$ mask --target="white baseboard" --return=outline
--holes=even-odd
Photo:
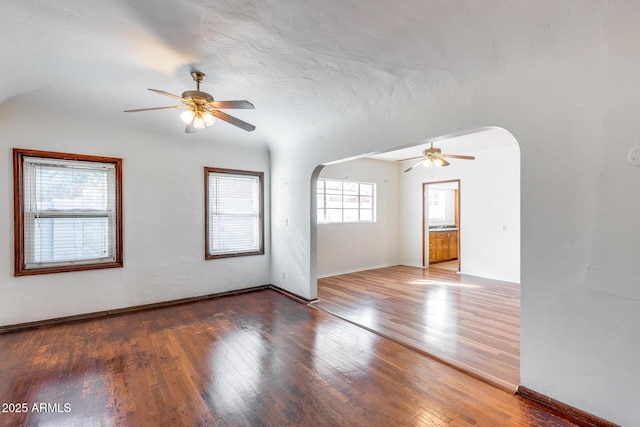
[[[417,265],[405,263],[401,263],[397,265],[399,265],[411,267],[420,268],[424,269],[428,268],[428,266],[426,267],[422,265]]]
[[[318,279],[320,279],[339,275],[346,274],[355,273],[357,272],[370,270],[389,267],[399,265],[401,265],[397,263],[390,263],[384,264],[379,265],[371,266],[355,269],[336,272],[320,275],[318,275]]]

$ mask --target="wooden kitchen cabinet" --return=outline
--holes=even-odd
[[[436,253],[436,262],[446,261],[449,260],[449,232],[437,232],[435,241]]]
[[[429,234],[429,263],[435,263],[458,259],[459,234],[458,230],[451,230],[449,231],[431,231]]]
[[[436,259],[435,241],[435,237],[433,233],[429,233],[429,263],[434,263]]]
[[[459,233],[456,229],[455,231],[450,231],[449,246],[449,259],[453,260],[458,258],[459,237]]]

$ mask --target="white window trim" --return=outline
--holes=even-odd
[[[342,215],[343,221],[321,221],[319,216],[317,216],[317,225],[324,225],[347,224],[374,223],[377,221],[377,187],[375,183],[367,182],[344,180],[328,178],[318,178],[317,182],[324,182],[324,191],[320,192],[317,190],[318,186],[316,183],[316,197],[321,194],[324,195],[324,206],[316,206],[317,211],[321,210],[325,210],[325,218],[326,218],[326,209],[340,209],[343,211]],[[358,192],[357,197],[372,197],[372,208],[370,209],[360,207],[360,203],[358,201],[358,221],[344,221],[344,209],[356,209],[354,208],[344,208],[344,205],[340,208],[327,208],[327,203],[326,198],[327,194],[326,189],[326,181],[341,182],[343,187],[345,183],[354,184],[358,184]],[[362,210],[371,210],[372,216],[372,220],[364,220],[360,219]],[[365,195],[361,194],[361,185],[370,185],[372,188],[372,195]],[[340,196],[344,198],[344,189]]]

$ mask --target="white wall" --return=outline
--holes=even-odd
[[[521,337],[521,383],[541,393],[622,425],[640,425],[640,370],[636,369],[640,346],[640,262],[640,228],[637,221],[640,204],[640,169],[627,164],[626,153],[638,143],[640,107],[640,56],[633,55],[639,34],[640,3],[628,2],[575,1],[571,2],[519,3],[508,2],[508,12],[487,6],[484,15],[451,15],[443,28],[431,28],[430,40],[437,40],[436,73],[424,75],[424,85],[397,88],[376,95],[385,102],[369,105],[369,122],[338,129],[324,128],[320,134],[310,135],[293,148],[284,141],[272,143],[272,197],[273,203],[272,282],[294,292],[316,297],[315,235],[312,229],[311,178],[317,165],[370,152],[385,150],[409,142],[488,125],[500,126],[513,133],[521,148],[521,288],[522,296]],[[364,76],[375,64],[368,63],[361,69]],[[276,272],[294,272],[283,281]]]
[[[460,235],[461,273],[516,283],[520,283],[520,155],[517,143],[513,140],[509,145],[488,149],[467,149],[462,153],[443,141],[440,145],[444,152],[474,155],[475,161],[450,159],[451,166],[443,168],[431,168],[431,176],[421,166],[401,175],[401,185],[400,262],[406,265],[422,265],[422,240],[416,231],[422,228],[422,183],[460,179]],[[476,144],[481,147],[482,141],[477,139]],[[491,138],[491,132],[486,132],[487,138]]]
[[[146,129],[128,128],[124,113],[119,126],[103,124],[99,117],[90,123],[74,121],[74,112],[57,109],[54,104],[40,106],[43,100],[25,95],[0,105],[0,233],[0,325],[7,325],[215,293],[269,283],[270,241],[269,154],[264,145],[254,147],[220,140],[215,127],[194,135],[183,135],[178,128],[175,135],[154,135],[152,122]],[[124,268],[13,277],[13,210],[12,147],[118,157],[123,158]],[[265,172],[265,255],[204,261],[204,166],[245,169]],[[30,120],[32,114],[37,117],[37,123]]]
[[[375,183],[377,191],[376,198],[377,215],[376,222],[370,223],[319,224],[317,230],[317,275],[321,277],[393,265],[397,265],[399,184],[398,167],[397,163],[370,159],[359,159],[325,166],[320,173],[321,178],[366,182]]]

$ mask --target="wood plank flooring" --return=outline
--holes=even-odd
[[[459,259],[449,261],[436,263],[430,265],[430,268],[435,268],[448,270],[456,272],[458,271],[459,263]]]
[[[245,294],[71,323],[0,334],[0,403],[26,403],[28,412],[0,411],[0,426],[167,426],[320,425],[381,426],[404,425],[441,426],[573,426],[519,396],[511,395],[398,344],[315,308],[295,302],[272,290],[265,290]]]
[[[514,392],[519,384],[520,344],[520,287],[516,284],[463,275],[435,267],[427,269],[403,266],[402,265],[318,279],[318,307],[389,338],[431,355],[466,372],[505,390]]]

